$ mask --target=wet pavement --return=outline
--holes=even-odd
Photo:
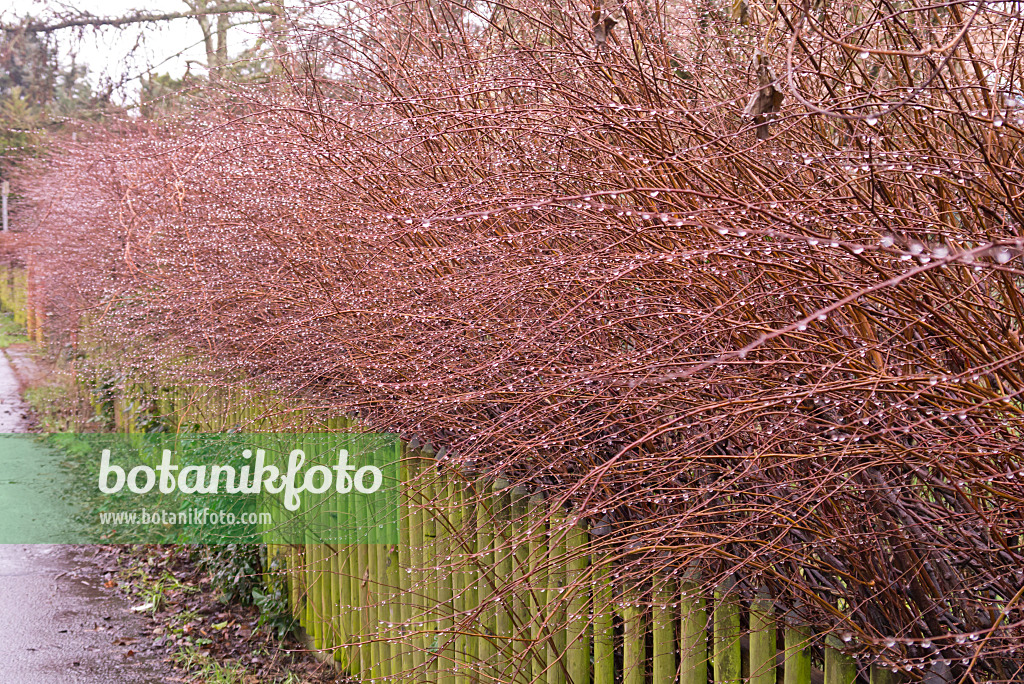
[[[21,389],[18,377],[15,373],[6,351],[0,349],[0,433],[9,433],[26,432],[28,425],[28,411],[21,398]],[[15,355],[14,358],[21,360],[24,355]]]
[[[130,613],[126,603],[103,586],[102,569],[90,564],[91,548],[64,545],[0,545],[0,684],[151,684],[180,681],[163,661],[164,654],[151,652],[151,625],[144,617]]]
[[[149,684],[186,681],[173,673],[161,652],[154,652],[150,635],[152,625],[145,617],[131,612],[128,603],[103,584],[108,581],[97,547],[47,544],[0,544],[0,684]],[[19,383],[6,353],[0,349],[0,434],[26,431],[28,413],[20,398]],[[40,458],[34,469],[44,472],[58,467],[59,460],[40,445],[32,458]],[[22,462],[16,476],[21,478],[28,469]],[[15,356],[19,367],[25,362]]]

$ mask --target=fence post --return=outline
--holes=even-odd
[[[546,682],[547,656],[547,645],[541,641],[545,634],[544,625],[548,610],[547,575],[547,565],[548,547],[545,495],[540,491],[533,493],[527,504],[528,515],[529,563],[530,591],[529,595],[531,619],[530,643],[533,665],[533,682]]]
[[[621,615],[623,623],[623,669],[622,684],[644,684],[646,671],[646,635],[643,623],[643,613],[640,603],[639,593],[635,587],[627,584],[623,589],[621,597]]]
[[[791,612],[787,618],[784,634],[784,684],[810,684],[811,678],[811,657],[809,648],[811,637],[810,631],[795,622],[793,614]]]
[[[833,635],[827,635],[826,640],[826,646],[824,650],[824,684],[854,684],[857,678],[857,665],[853,658],[844,654],[839,650],[842,646],[842,642]]]
[[[707,638],[707,618],[706,603],[699,584],[699,571],[691,567],[684,577],[680,600],[680,662],[681,684],[707,684],[708,659]]]
[[[713,615],[714,630],[714,684],[738,684],[742,681],[741,640],[741,611],[739,599],[735,592],[735,578],[729,575],[715,591],[715,603]]]
[[[761,588],[756,599],[751,602],[750,611],[750,652],[749,662],[750,684],[776,684],[776,624],[774,616],[774,606],[765,589]]]
[[[494,604],[494,589],[492,585],[494,570],[493,560],[495,556],[493,550],[494,539],[493,500],[490,495],[491,486],[485,476],[477,480],[476,493],[477,499],[476,508],[477,570],[478,633],[477,642],[477,653],[478,681],[483,684],[495,681],[493,669],[496,653],[494,640],[495,622],[497,615]]]
[[[433,450],[427,445],[422,448],[421,453],[426,479],[423,484],[424,502],[423,526],[424,562],[424,584],[422,590],[425,595],[426,610],[424,627],[428,651],[425,655],[424,672],[424,681],[430,684],[437,682],[438,657],[441,637],[438,630],[439,622],[439,612],[440,572],[438,566],[439,558],[443,558],[439,553],[438,524],[439,507],[438,503],[443,496],[441,489],[440,476]]]
[[[555,500],[548,510],[549,519],[548,580],[547,592],[548,596],[548,655],[547,684],[566,684],[566,663],[565,658],[566,636],[566,617],[568,613],[565,599],[567,540],[566,512],[562,504]]]
[[[589,536],[581,521],[575,521],[568,529],[566,541],[567,561],[566,585],[565,590],[568,603],[568,613],[566,621],[566,639],[565,656],[569,682],[573,684],[590,684],[591,676],[591,647],[588,626],[588,617],[591,608],[589,592],[589,583],[583,581],[589,565],[589,556],[586,552],[588,546]]]
[[[890,668],[880,665],[872,665],[870,668],[870,684],[896,684],[899,680],[897,673],[893,672]]]
[[[470,684],[476,679],[473,672],[476,667],[477,649],[477,638],[470,634],[476,630],[476,621],[470,619],[479,604],[477,599],[478,591],[474,560],[476,549],[476,512],[474,498],[470,485],[473,477],[470,473],[465,473],[465,479],[458,481],[458,500],[461,511],[460,526],[459,584],[461,596],[461,620],[456,650],[459,663],[460,675],[457,679],[457,684]]]
[[[414,649],[412,633],[413,629],[414,604],[412,574],[412,551],[411,526],[414,520],[413,509],[414,504],[410,501],[410,462],[408,453],[404,444],[400,448],[399,484],[399,525],[398,568],[398,620],[401,643],[399,647],[401,662],[398,668],[410,679],[415,676]]]
[[[673,602],[679,597],[674,578],[656,572],[652,579],[652,631],[653,639],[652,670],[653,684],[674,684],[677,672],[676,659],[677,642],[675,636]]]
[[[514,561],[513,581],[515,591],[512,597],[515,620],[513,650],[513,662],[515,673],[515,681],[521,684],[530,684],[533,680],[533,656],[528,647],[531,631],[530,592],[526,585],[529,580],[530,548],[526,535],[528,529],[527,504],[530,494],[523,486],[516,486],[512,491],[512,530]]]
[[[594,564],[594,606],[593,610],[594,618],[593,626],[594,638],[594,684],[614,684],[615,674],[614,663],[614,624],[613,620],[614,600],[614,589],[611,577],[611,561],[605,558],[599,559],[594,554],[591,559]]]
[[[437,635],[436,639],[437,669],[437,683],[442,684],[455,684],[457,669],[456,659],[455,600],[456,583],[454,578],[457,547],[457,533],[455,529],[456,486],[450,472],[439,468],[438,483],[435,489],[435,500],[440,506],[442,511],[441,520],[436,526],[435,537],[437,544],[437,553],[434,559],[438,569],[437,584]]]

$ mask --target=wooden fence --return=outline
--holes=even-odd
[[[787,617],[769,594],[743,597],[733,580],[709,588],[696,571],[666,562],[663,569],[644,578],[622,570],[629,555],[603,536],[593,536],[584,523],[550,494],[454,468],[428,451],[404,446],[401,464],[399,544],[381,543],[373,520],[361,521],[362,543],[277,545],[269,535],[269,555],[278,567],[266,580],[287,582],[292,611],[316,648],[331,653],[340,667],[366,681],[453,684],[671,684],[734,684],[850,684],[859,678],[877,684],[896,681],[892,668],[859,658],[856,645],[832,634],[819,634]],[[194,431],[344,432],[352,429],[344,418],[323,418],[280,398],[256,397],[241,389],[174,385],[168,379],[157,389],[147,382],[117,387],[113,403],[118,429],[129,433],[156,419],[169,427]]]

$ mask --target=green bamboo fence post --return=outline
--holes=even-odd
[[[527,587],[530,556],[530,549],[525,535],[527,528],[527,505],[529,493],[523,486],[515,486],[511,493],[511,537],[513,541],[513,567],[512,580],[515,590],[512,596],[514,623],[514,635],[512,661],[514,668],[514,681],[518,684],[531,684],[533,669],[532,655],[528,650],[531,628],[531,620],[529,594]]]
[[[364,582],[367,586],[367,623],[364,627],[364,637],[368,642],[370,657],[369,674],[363,675],[373,681],[382,681],[384,673],[384,655],[382,651],[380,638],[381,628],[380,598],[381,594],[381,556],[377,528],[377,510],[370,499],[359,499],[359,505],[365,510],[367,518],[367,564]],[[372,447],[367,441],[361,441],[357,463],[364,463],[373,456]]]
[[[312,633],[314,637],[314,647],[321,650],[327,647],[327,636],[324,629],[325,607],[325,576],[324,569],[325,555],[322,540],[322,509],[316,505],[315,497],[309,492],[304,492],[302,507],[295,514],[304,516],[308,532],[307,541],[309,548],[309,559],[311,574],[310,587],[311,599],[309,603],[312,613]],[[316,460],[316,453],[312,435],[306,434],[299,441],[299,445],[305,453],[307,465]]]
[[[735,592],[735,578],[730,576],[715,590],[715,604],[713,616],[714,630],[714,684],[740,684],[742,679],[740,605],[739,598]]]
[[[297,605],[297,618],[301,627],[306,630],[308,623],[308,609],[307,604],[309,600],[308,589],[307,557],[305,544],[300,544],[296,546],[296,550],[294,558],[296,563],[295,568],[295,575],[299,593],[299,602]]]
[[[529,594],[531,621],[529,655],[533,665],[533,682],[546,681],[546,668],[547,664],[546,647],[543,640],[545,635],[543,624],[547,611],[547,565],[548,547],[545,497],[543,493],[538,491],[532,495],[527,505],[529,533],[529,561],[530,589]]]
[[[856,681],[858,669],[855,660],[851,657],[844,654],[839,650],[842,646],[842,642],[833,635],[827,635],[826,640],[826,645],[824,649],[824,684],[852,684]]]
[[[400,618],[399,627],[402,681],[411,680],[414,675],[414,661],[411,632],[413,619],[411,529],[412,519],[412,509],[409,490],[410,474],[409,454],[401,444],[402,456],[399,468],[400,523],[399,532],[398,561],[399,596],[398,601]]]
[[[348,616],[352,609],[351,604],[351,583],[348,577],[351,571],[350,562],[351,550],[347,542],[348,530],[347,523],[343,521],[344,509],[343,504],[339,503],[339,517],[343,526],[340,531],[341,542],[339,546],[337,572],[338,602],[336,621],[338,633],[338,645],[334,659],[342,669],[347,670],[351,668],[349,623]]]
[[[410,545],[410,560],[411,616],[410,623],[413,670],[410,674],[410,680],[423,681],[423,668],[427,652],[427,643],[424,628],[424,620],[427,607],[424,589],[424,531],[423,518],[425,514],[423,503],[421,469],[420,457],[414,452],[409,452],[409,484],[407,489],[409,493]]]
[[[365,662],[362,658],[362,580],[365,555],[361,553],[361,544],[363,540],[363,527],[360,514],[361,502],[357,496],[345,496],[345,507],[349,526],[348,535],[350,541],[348,574],[350,609],[347,614],[349,641],[349,672],[354,676],[359,676],[365,666]],[[353,444],[352,436],[347,436],[345,441],[350,448]]]
[[[364,499],[364,504],[367,508],[368,526],[368,602],[368,622],[367,636],[370,640],[371,676],[374,681],[381,681],[387,675],[388,649],[382,639],[383,633],[383,624],[386,614],[383,608],[384,565],[385,556],[382,544],[378,518],[381,513],[378,508],[370,503],[371,499]],[[363,461],[369,456],[376,456],[377,450],[371,448],[371,453],[362,452]]]
[[[373,658],[373,651],[371,633],[374,627],[370,612],[370,599],[369,580],[372,575],[370,565],[371,548],[370,525],[367,509],[363,499],[356,499],[354,508],[356,513],[358,542],[357,547],[357,578],[359,613],[359,628],[357,633],[359,656],[359,675],[365,679],[371,679],[376,662]]]
[[[386,573],[387,553],[381,516],[385,513],[380,506],[374,505],[370,508],[370,530],[372,547],[369,554],[371,571],[370,575],[372,596],[371,601],[371,623],[373,630],[373,643],[375,647],[371,652],[376,664],[376,679],[382,681],[390,677],[390,648],[387,640],[387,631],[386,624],[389,614],[387,603]],[[373,464],[379,467],[380,448],[372,448]]]
[[[403,671],[403,645],[399,629],[403,622],[402,613],[402,606],[403,596],[401,590],[401,576],[403,572],[400,566],[398,546],[395,542],[400,540],[400,533],[397,541],[393,535],[388,535],[386,548],[386,574],[388,605],[388,622],[386,634],[388,640],[390,672],[392,679],[399,680]],[[401,455],[393,451],[388,454],[391,459],[397,458]],[[386,483],[387,487],[398,483]]]
[[[492,500],[489,494],[491,485],[486,479],[482,478],[477,481],[476,521],[477,561],[478,636],[476,640],[478,682],[484,684],[496,680],[491,675],[495,657],[494,630],[494,621],[496,613],[493,603],[492,573],[494,557],[493,547],[494,539]]]
[[[566,664],[564,659],[566,644],[566,619],[567,611],[564,592],[566,581],[565,559],[567,546],[566,513],[561,503],[554,502],[549,511],[548,588],[548,620],[547,629],[550,636],[548,640],[548,655],[547,684],[566,684]]]
[[[320,627],[317,613],[319,609],[319,584],[317,574],[319,560],[313,531],[307,521],[303,521],[303,527],[305,531],[306,611],[306,627],[307,633],[313,636],[314,648],[319,648],[321,643]],[[290,458],[290,450],[296,446],[293,442],[289,447],[289,460]],[[210,413],[208,405],[205,409],[205,413],[208,417]],[[308,496],[304,496],[306,504],[308,506]],[[304,417],[299,419],[300,424]],[[307,507],[303,509],[309,511]]]
[[[495,532],[493,537],[496,592],[495,601],[495,631],[496,655],[494,671],[504,682],[512,681],[512,666],[513,606],[507,583],[512,579],[514,563],[514,553],[511,547],[511,494],[509,490],[510,483],[505,479],[500,477],[495,480],[493,487],[494,517]]]
[[[455,654],[454,589],[453,567],[452,560],[456,551],[454,534],[455,518],[455,490],[446,470],[440,473],[437,488],[437,500],[441,508],[440,524],[437,529],[437,562],[439,569],[438,584],[438,641],[437,684],[455,684]]]
[[[566,589],[568,593],[568,614],[566,622],[566,665],[568,680],[571,684],[591,684],[591,649],[589,633],[590,621],[588,613],[591,607],[588,584],[584,581],[589,567],[588,544],[588,533],[581,521],[577,521],[567,530],[566,545],[567,560]],[[675,650],[673,644],[671,652]]]
[[[615,677],[614,640],[614,622],[613,618],[614,602],[614,589],[611,579],[611,561],[606,559],[598,561],[593,552],[591,556],[594,569],[594,607],[593,611],[594,657],[594,684],[614,684]]]
[[[440,636],[438,630],[439,605],[438,528],[437,516],[441,513],[441,508],[437,503],[440,496],[439,474],[432,450],[424,450],[425,473],[424,488],[424,514],[423,518],[424,532],[424,589],[427,609],[424,615],[424,626],[428,651],[426,655],[424,669],[425,681],[429,684],[437,681],[438,655],[440,644]]]
[[[290,545],[286,548],[285,565],[285,573],[289,595],[289,605],[294,619],[299,620],[300,592],[300,588],[296,569],[298,564],[297,559],[297,549],[295,545]]]
[[[476,551],[476,511],[473,499],[473,493],[468,484],[471,476],[466,472],[463,479],[458,481],[459,506],[461,513],[461,544],[457,572],[460,579],[461,602],[458,604],[460,609],[460,632],[456,643],[459,671],[458,684],[468,684],[472,681],[476,658],[476,639],[469,634],[475,629],[475,625],[470,619],[477,607],[477,584],[473,558]]]
[[[652,665],[652,684],[673,684],[677,670],[675,657],[677,644],[674,626],[675,621],[673,603],[678,596],[675,580],[656,573],[652,580],[652,630],[653,642]]]
[[[340,598],[339,573],[339,562],[340,556],[339,547],[335,544],[326,545],[327,559],[325,570],[327,577],[327,598],[328,602],[327,621],[328,644],[332,657],[338,651],[340,643],[340,633],[338,621]]]
[[[750,684],[776,684],[776,655],[777,649],[776,638],[777,630],[774,614],[774,605],[768,596],[766,590],[762,589],[758,591],[758,597],[751,602],[750,611],[750,633],[749,662]]]
[[[303,515],[312,526],[315,561],[314,569],[315,585],[315,598],[314,607],[316,632],[319,636],[319,650],[329,648],[329,631],[327,625],[327,608],[329,592],[326,569],[327,559],[327,550],[323,542],[324,510],[319,504],[319,497],[309,492],[304,492],[306,501],[298,514]],[[306,434],[303,441],[307,464],[317,462],[317,453],[314,436]]]
[[[312,636],[315,643],[315,626],[313,618],[313,596],[314,582],[313,567],[314,555],[311,540],[311,533],[307,525],[302,525],[302,572],[305,600],[303,618],[301,624],[308,635]],[[204,406],[202,416],[206,416],[206,407]],[[293,443],[288,447],[294,447]]]
[[[681,684],[707,684],[708,676],[707,620],[706,602],[701,590],[698,571],[691,569],[686,575],[681,587],[680,602],[680,664]]]
[[[348,565],[349,547],[347,511],[345,501],[350,495],[333,492],[328,507],[330,511],[330,531],[333,544],[333,552],[331,570],[332,596],[334,601],[332,615],[332,621],[335,643],[332,659],[343,669],[347,670],[350,665],[348,646],[349,642],[348,621],[350,585],[348,579]],[[334,418],[329,425],[330,435],[326,439],[335,458],[339,450],[345,446],[343,437],[344,421],[340,418]]]
[[[463,581],[465,585],[466,599],[463,603],[465,611],[463,618],[463,646],[465,658],[465,684],[477,680],[475,672],[479,655],[477,648],[480,642],[473,634],[478,631],[475,613],[480,604],[478,576],[476,561],[477,548],[476,543],[476,488],[472,483],[475,479],[475,475],[467,471],[462,486],[463,521],[465,526],[465,554],[462,559],[463,573]]]
[[[796,622],[790,613],[784,632],[784,649],[783,658],[784,684],[810,684],[811,678],[811,661],[810,646],[811,634],[809,630]]]
[[[342,669],[348,669],[350,665],[349,651],[348,646],[350,635],[348,634],[347,615],[351,610],[350,582],[348,578],[350,549],[350,525],[347,515],[345,500],[350,498],[350,494],[336,494],[333,498],[332,508],[337,518],[334,526],[336,546],[334,573],[334,584],[336,588],[336,602],[334,618],[337,645],[334,654],[334,659]],[[342,436],[345,426],[344,419],[337,418],[332,426],[332,446],[336,452],[348,445]]]
[[[322,494],[312,494],[313,504],[318,512],[318,535],[320,540],[321,562],[321,595],[323,634],[323,650],[333,650],[337,645],[337,632],[335,626],[335,610],[337,603],[337,589],[335,582],[337,575],[334,569],[336,565],[337,549],[333,537],[335,527],[332,512],[334,501],[331,495],[333,487]],[[315,451],[307,456],[313,455],[317,463],[324,464],[329,455],[326,450],[328,444],[321,434],[311,436]],[[232,427],[236,427],[242,420],[236,411],[231,420]]]
[[[632,586],[628,586],[623,589],[620,613],[623,623],[623,665],[622,684],[644,684],[646,671],[646,635],[643,623],[643,612],[640,605],[640,598],[637,589]]]
[[[306,604],[308,599],[307,594],[307,581],[305,543],[296,545],[293,557],[294,565],[294,574],[298,595],[298,599],[295,605],[296,617],[300,627],[305,629],[308,623],[307,619],[308,613]]]
[[[336,584],[337,572],[337,548],[332,539],[331,543],[323,543],[322,548],[324,556],[322,564],[323,570],[322,578],[324,601],[324,649],[332,651],[338,646],[338,633],[335,619],[338,600],[338,588]],[[328,500],[324,499],[320,504],[323,508],[324,528],[325,533],[330,531],[331,516],[329,515]]]
[[[463,624],[463,619],[467,611],[466,598],[465,550],[466,516],[464,497],[464,485],[460,472],[453,472],[450,483],[451,493],[451,525],[450,570],[452,578],[452,595],[453,655],[454,661],[452,665],[454,684],[469,684],[465,651],[465,638]]]
[[[870,684],[896,684],[899,680],[897,673],[893,672],[890,668],[880,665],[872,665],[870,668]]]

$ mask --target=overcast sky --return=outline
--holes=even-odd
[[[93,83],[98,84],[108,79],[118,82],[129,80],[117,99],[134,100],[138,91],[138,77],[150,70],[154,73],[169,73],[176,78],[184,74],[190,60],[194,63],[191,70],[202,72],[200,65],[205,62],[205,51],[202,44],[202,34],[195,20],[184,19],[174,21],[130,27],[125,29],[88,30],[79,37],[75,30],[66,30],[56,33],[66,59],[75,51],[79,62],[89,66]],[[134,10],[161,12],[185,11],[188,7],[180,0],[36,0],[0,0],[0,21],[6,22],[25,15],[50,16],[64,6],[99,16],[119,16]],[[228,40],[230,53],[234,56],[251,43],[258,26],[233,28]]]

